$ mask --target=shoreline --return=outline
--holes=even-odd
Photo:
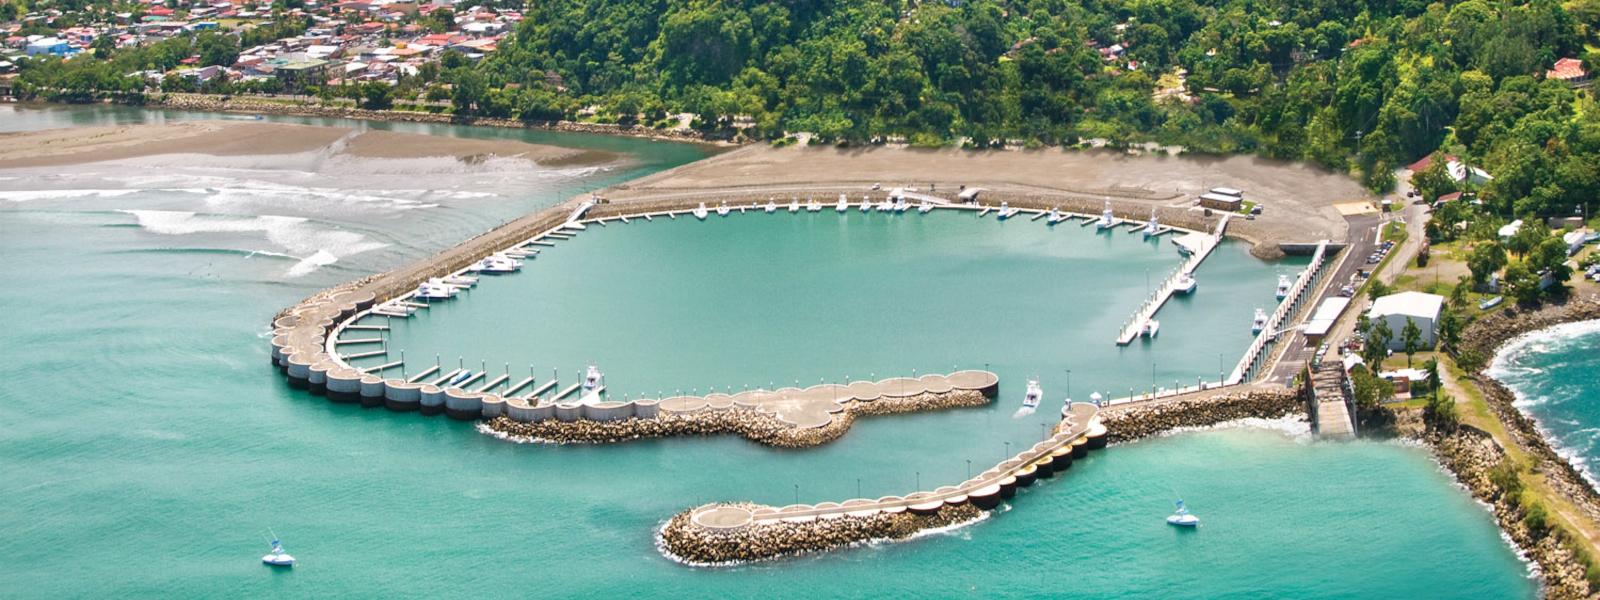
[[[627,162],[630,158],[617,153],[508,140],[467,138],[342,127],[255,121],[212,120],[173,123],[87,126],[0,133],[0,169],[45,168],[164,156],[204,155],[224,157],[237,156],[270,156],[322,153],[331,158],[366,160],[451,159],[470,164],[492,159],[524,160],[542,167],[600,166]]]
[[[370,121],[425,123],[519,129],[527,129],[608,135],[736,148],[737,143],[708,138],[696,130],[660,130],[646,127],[570,121],[531,121],[486,117],[463,117],[447,114],[412,111],[363,109],[354,107],[332,107],[295,101],[273,102],[246,96],[229,97],[200,94],[174,93],[157,96],[139,106],[189,111],[215,112],[351,119]],[[41,103],[55,106],[62,103]]]
[[[1422,425],[1419,409],[1400,413],[1400,436],[1425,444],[1437,462],[1476,500],[1487,505],[1502,535],[1512,544],[1516,552],[1532,563],[1530,570],[1539,578],[1543,594],[1549,598],[1587,598],[1592,592],[1588,570],[1593,552],[1568,547],[1575,543],[1592,549],[1594,541],[1572,536],[1558,525],[1537,530],[1527,524],[1527,511],[1520,494],[1509,494],[1492,477],[1491,470],[1512,458],[1510,452],[1491,433],[1463,423],[1454,433],[1443,433]],[[1590,522],[1600,517],[1600,495],[1590,478],[1557,451],[1535,419],[1514,404],[1518,397],[1504,384],[1488,374],[1488,363],[1476,371],[1462,374],[1463,385],[1471,385],[1480,392],[1494,419],[1504,427],[1509,438],[1535,463],[1527,467],[1540,474],[1558,497],[1570,503]],[[1511,308],[1481,318],[1464,332],[1461,352],[1476,352],[1490,360],[1515,340],[1559,325],[1600,319],[1600,303],[1589,299],[1570,299],[1565,303],[1531,310]],[[1559,511],[1558,506],[1545,509]]]

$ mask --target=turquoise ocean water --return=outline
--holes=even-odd
[[[1528,597],[1535,589],[1489,519],[1419,449],[1385,442],[1316,443],[1297,425],[1187,433],[1114,448],[1078,463],[1069,475],[1021,493],[1009,509],[980,524],[908,542],[721,570],[685,569],[657,555],[652,532],[670,514],[702,502],[732,499],[785,503],[907,492],[917,483],[952,482],[1036,437],[1049,412],[1012,420],[1022,378],[1041,377],[1054,410],[1071,379],[1073,396],[1211,377],[1247,344],[1250,311],[1269,304],[1275,275],[1296,265],[1259,263],[1231,244],[1202,267],[1200,294],[1163,310],[1161,339],[1119,351],[1110,341],[1146,284],[1177,264],[1170,245],[1020,220],[1003,223],[953,215],[754,215],[594,228],[394,334],[411,351],[572,372],[591,360],[605,366],[616,394],[749,385],[989,366],[1002,375],[1002,401],[981,409],[863,419],[839,442],[810,451],[776,451],[730,437],[567,447],[509,444],[478,434],[470,424],[339,405],[289,389],[267,364],[266,327],[272,313],[322,287],[428,255],[506,219],[591,189],[691,160],[704,153],[695,147],[623,139],[484,129],[383,125],[438,134],[507,136],[626,152],[632,160],[602,167],[548,170],[516,164],[407,163],[403,169],[326,157],[229,157],[0,171],[0,307],[0,554],[0,588],[17,597],[420,596],[811,596],[1358,597]],[[124,110],[0,108],[0,130],[198,118],[194,115]],[[259,566],[266,529],[274,528],[303,563],[287,573]],[[1180,494],[1206,522],[1197,533],[1172,532],[1161,520]]]
[[[1593,481],[1597,475],[1595,458],[1600,456],[1600,320],[1562,325],[1523,336],[1509,343],[1498,353],[1489,370],[1490,374],[1505,384],[1517,395],[1517,407],[1536,419],[1562,455],[1579,467],[1582,472]]]

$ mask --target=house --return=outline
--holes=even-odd
[[[1446,161],[1446,168],[1448,176],[1458,183],[1470,183],[1474,185],[1482,185],[1494,179],[1492,175],[1477,167],[1470,167],[1453,155],[1443,155]],[[1408,166],[1408,170],[1414,173],[1419,173],[1431,166],[1435,155],[1431,153]]]
[[[26,55],[30,56],[43,55],[66,56],[76,52],[66,40],[53,37],[44,37],[28,42],[25,51]]]
[[[1199,204],[1203,207],[1230,212],[1236,212],[1242,208],[1242,197],[1219,193],[1215,191],[1210,191],[1199,196]]]
[[[1405,349],[1402,333],[1408,320],[1415,324],[1421,331],[1421,346],[1428,349],[1435,345],[1438,319],[1445,300],[1444,296],[1411,291],[1379,297],[1369,308],[1367,315],[1374,322],[1380,319],[1385,322],[1392,333],[1388,348],[1397,351]]]
[[[1556,61],[1552,68],[1545,72],[1545,78],[1562,81],[1573,87],[1584,87],[1590,83],[1590,77],[1584,68],[1583,60],[1574,58],[1563,58]]]

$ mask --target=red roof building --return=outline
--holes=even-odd
[[[1572,85],[1580,85],[1589,81],[1589,76],[1583,67],[1583,61],[1575,58],[1563,58],[1556,61],[1552,68],[1544,73],[1546,78],[1564,81]]]

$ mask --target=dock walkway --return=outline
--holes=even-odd
[[[1119,334],[1116,340],[1117,345],[1127,345],[1139,336],[1149,322],[1159,310],[1177,291],[1177,284],[1180,277],[1191,276],[1195,270],[1215,248],[1219,246],[1231,215],[1224,215],[1216,227],[1214,233],[1208,236],[1201,233],[1198,248],[1179,243],[1191,251],[1188,259],[1161,284],[1152,295],[1138,308]]]

